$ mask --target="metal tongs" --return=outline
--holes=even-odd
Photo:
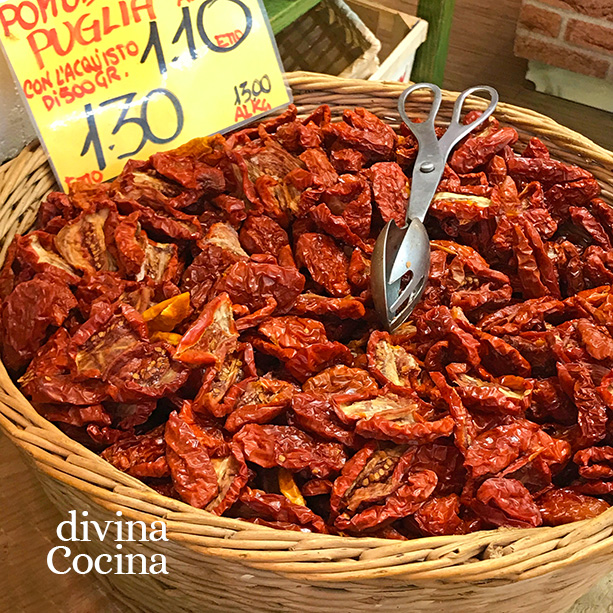
[[[384,325],[392,332],[405,322],[420,299],[425,288],[430,266],[430,244],[428,235],[423,223],[443,173],[446,161],[454,146],[492,114],[498,102],[498,93],[494,88],[487,86],[477,86],[467,89],[459,95],[454,105],[451,122],[443,136],[438,140],[435,130],[435,119],[441,105],[442,95],[440,88],[431,83],[417,83],[405,90],[398,100],[399,115],[417,139],[419,147],[413,170],[410,196],[405,225],[399,229],[394,221],[389,221],[378,236],[371,259],[371,283],[374,305]],[[433,95],[432,107],[426,120],[420,123],[412,121],[405,112],[406,99],[414,92],[422,89],[430,90]],[[490,103],[478,118],[466,125],[461,123],[462,107],[467,97],[477,92],[489,93]]]

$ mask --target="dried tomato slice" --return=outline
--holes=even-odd
[[[559,488],[553,488],[540,495],[535,501],[542,517],[544,525],[555,526],[596,517],[609,508],[610,505],[605,501],[575,492],[569,489]]]
[[[240,445],[247,459],[265,468],[280,466],[294,472],[304,471],[311,475],[324,478],[341,470],[346,460],[346,456],[342,445],[335,443],[327,443],[319,442],[295,427],[289,426],[247,424],[234,437],[234,441]]]
[[[40,231],[36,231],[23,236],[19,236],[15,237],[15,252],[13,257],[17,258],[21,262],[32,268],[36,272],[43,272],[48,271],[53,273],[60,278],[64,276],[67,282],[71,284],[77,283],[79,279],[77,272],[64,258],[56,252],[54,244],[54,236],[45,232]],[[7,261],[11,262],[8,256]]]
[[[93,272],[97,270],[115,270],[115,263],[106,246],[105,231],[105,224],[111,212],[109,208],[101,208],[95,212],[85,212],[62,228],[55,237],[55,246],[66,262],[76,269],[86,272]]]
[[[333,397],[319,393],[306,392],[294,394],[292,398],[292,410],[294,418],[293,422],[304,430],[320,437],[325,440],[339,442],[351,448],[357,448],[362,441],[351,428],[338,417],[336,401]]]
[[[435,473],[429,470],[411,472],[410,467],[414,452],[413,448],[406,451],[401,447],[378,448],[374,445],[366,445],[344,467],[342,473],[334,482],[330,502],[335,518],[334,524],[337,529],[360,533],[412,514],[428,499],[436,487],[437,477]]]
[[[232,310],[232,304],[227,294],[222,293],[206,305],[197,319],[183,336],[176,349],[174,359],[189,365],[199,366],[204,365],[221,365],[224,361],[226,356],[231,353],[237,348],[239,335],[234,322]]]
[[[165,426],[160,426],[143,435],[135,436],[121,440],[104,450],[101,455],[107,461],[120,470],[138,478],[162,478],[170,475],[170,470],[166,458],[166,445],[164,435]]]
[[[260,253],[268,253],[278,257],[282,247],[289,245],[289,241],[287,233],[276,221],[265,215],[257,216],[253,215],[248,217],[241,227],[240,234],[240,243],[249,254]]]
[[[458,495],[454,494],[450,494],[449,496],[434,498],[425,502],[417,511],[413,517],[423,536],[437,536],[444,535],[461,534],[465,532],[465,523],[460,517],[460,499]]]
[[[364,317],[366,313],[364,305],[360,300],[351,296],[346,296],[342,298],[334,298],[323,296],[308,292],[301,294],[297,297],[292,309],[292,312],[298,315],[321,315],[332,314],[344,319],[360,319]]]
[[[148,308],[143,314],[143,318],[147,323],[148,330],[150,334],[156,331],[170,332],[191,313],[190,294],[186,292],[172,297]]]
[[[353,368],[342,365],[336,365],[324,370],[303,382],[302,389],[306,392],[313,392],[319,394],[332,394],[337,402],[349,402],[369,398],[377,395],[379,391],[377,383],[365,370],[358,368]]]
[[[374,331],[369,338],[367,351],[369,371],[384,385],[388,384],[394,387],[401,388],[413,389],[417,378],[423,369],[417,358],[403,347],[392,343],[388,332]]]
[[[371,179],[373,197],[384,222],[394,221],[398,227],[403,227],[406,222],[406,211],[408,203],[409,189],[408,180],[401,167],[395,162],[381,162],[372,165],[365,174]]]
[[[473,510],[483,518],[486,522],[495,526],[522,527],[535,527],[541,525],[542,517],[528,490],[518,480],[501,478],[490,478],[481,485],[477,492],[476,498],[472,505]]]
[[[253,523],[286,529],[296,529],[324,533],[329,532],[322,518],[305,506],[291,501],[283,495],[263,492],[264,491],[246,487],[240,496],[240,501],[250,512],[259,515]],[[262,521],[256,520],[262,517]]]
[[[148,343],[140,343],[124,351],[105,372],[105,377],[109,385],[109,392],[113,399],[120,402],[132,402],[150,398],[161,398],[177,392],[187,381],[190,371],[183,365],[173,360],[172,353],[168,345],[161,343],[154,344]]]
[[[270,422],[291,405],[292,397],[296,389],[292,384],[266,376],[264,377],[246,379],[230,390],[227,395],[233,398],[233,403],[226,403],[227,408],[230,412],[224,426],[228,432],[235,433],[244,425],[250,423],[264,424]]]
[[[137,310],[125,303],[121,303],[118,308],[107,303],[102,302],[95,305],[88,320],[74,333],[69,345],[69,354],[74,361],[74,369],[77,375],[83,378],[88,377],[103,378],[116,360],[125,352],[148,340],[148,335],[145,321]]]
[[[348,282],[348,261],[345,255],[330,236],[314,233],[304,233],[298,239],[295,252],[298,264],[307,268],[315,282],[322,286],[334,297],[343,297],[351,292]]]
[[[255,261],[253,260],[240,261],[231,266],[213,288],[216,294],[226,292],[233,303],[247,306],[252,312],[267,306],[269,298],[276,300],[277,305],[277,313],[285,313],[290,310],[297,298],[304,288],[305,278],[293,267],[285,267],[274,264]]]
[[[1,306],[0,319],[2,326],[0,337],[2,348],[2,360],[11,371],[18,371],[27,365],[47,339],[54,326],[61,326],[68,316],[71,310],[78,305],[74,296],[63,280],[48,273],[39,273],[32,279],[19,284],[3,302]]]
[[[347,423],[355,422],[355,432],[362,437],[393,441],[399,444],[412,444],[430,442],[438,438],[452,435],[454,428],[454,420],[449,416],[436,420],[429,420],[432,416],[432,408],[416,396],[400,396],[391,393],[387,393],[368,400],[361,400],[349,403],[343,403],[338,406],[337,413],[341,419]]]

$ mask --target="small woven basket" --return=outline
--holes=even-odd
[[[299,19],[286,28],[276,36],[279,52],[286,70],[308,70],[348,78],[368,79],[379,67],[378,54],[381,48],[381,43],[356,14],[343,0],[323,0]]]
[[[115,511],[122,511],[126,519],[166,522],[169,542],[123,543],[123,553],[166,554],[169,575],[107,575],[102,579],[125,604],[127,610],[172,613],[220,612],[279,613],[405,612],[438,613],[446,607],[460,612],[533,613],[561,613],[613,567],[613,508],[594,519],[552,528],[502,529],[459,536],[430,537],[403,542],[372,538],[354,538],[275,530],[234,519],[218,517],[156,493],[141,482],[121,472],[64,434],[37,414],[0,366],[0,427],[24,453],[36,471],[47,494],[65,518],[70,509],[87,510],[91,521],[116,520]],[[504,123],[512,124],[520,134],[519,148],[536,134],[549,146],[554,156],[589,169],[599,179],[605,200],[613,204],[613,154],[576,133],[535,112],[500,103],[496,116]],[[3,242],[2,258],[13,233],[28,231],[41,198],[54,186],[54,179],[40,147],[34,144],[0,169],[0,230]],[[288,78],[300,113],[308,113],[319,104],[328,103],[337,118],[345,107],[363,106],[397,126],[396,100],[405,85],[341,79],[310,73],[289,73]],[[81,543],[89,555],[118,554],[113,541]],[[441,119],[448,122],[455,94],[444,92]],[[409,114],[423,115],[425,97],[410,97]],[[486,102],[474,97],[466,103],[469,109],[483,108]]]

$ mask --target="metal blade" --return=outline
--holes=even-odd
[[[404,234],[395,252],[395,259],[388,278],[388,283],[393,283],[400,280],[411,269],[413,273],[413,278],[427,277],[429,270],[429,260],[430,246],[428,234],[423,224],[418,219],[413,219]]]

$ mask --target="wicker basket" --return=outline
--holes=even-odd
[[[0,364],[0,426],[31,461],[48,496],[65,517],[70,509],[89,510],[89,518],[102,522],[116,518],[114,513],[120,509],[128,519],[165,520],[170,541],[158,543],[124,543],[123,553],[166,553],[169,575],[108,575],[104,578],[129,610],[171,613],[220,612],[332,612],[440,612],[445,605],[460,612],[490,611],[494,605],[497,613],[560,613],[613,567],[613,508],[594,519],[553,528],[502,529],[465,535],[425,538],[405,542],[279,531],[213,515],[158,494],[139,481],[119,471],[65,435],[39,415],[15,387]],[[500,103],[496,116],[518,128],[521,146],[532,135],[539,135],[559,158],[580,164],[594,173],[601,183],[604,198],[613,204],[613,154],[576,133],[535,112]],[[28,230],[41,197],[55,185],[41,148],[33,144],[0,170],[0,226],[5,246],[15,232]],[[322,103],[328,103],[337,117],[344,107],[360,105],[397,124],[396,100],[404,85],[345,80],[316,74],[291,73],[289,79],[300,112],[305,113]],[[89,555],[117,554],[112,541],[85,543]],[[444,93],[442,116],[448,121],[455,94]],[[419,114],[425,98],[412,98],[410,112]],[[483,108],[485,102],[475,98],[468,102],[469,108]]]
[[[280,55],[286,70],[306,70],[329,74],[346,78],[367,78],[373,74],[379,66],[378,54],[381,48],[381,43],[356,14],[343,0],[323,0],[299,19],[279,33],[276,37]]]

